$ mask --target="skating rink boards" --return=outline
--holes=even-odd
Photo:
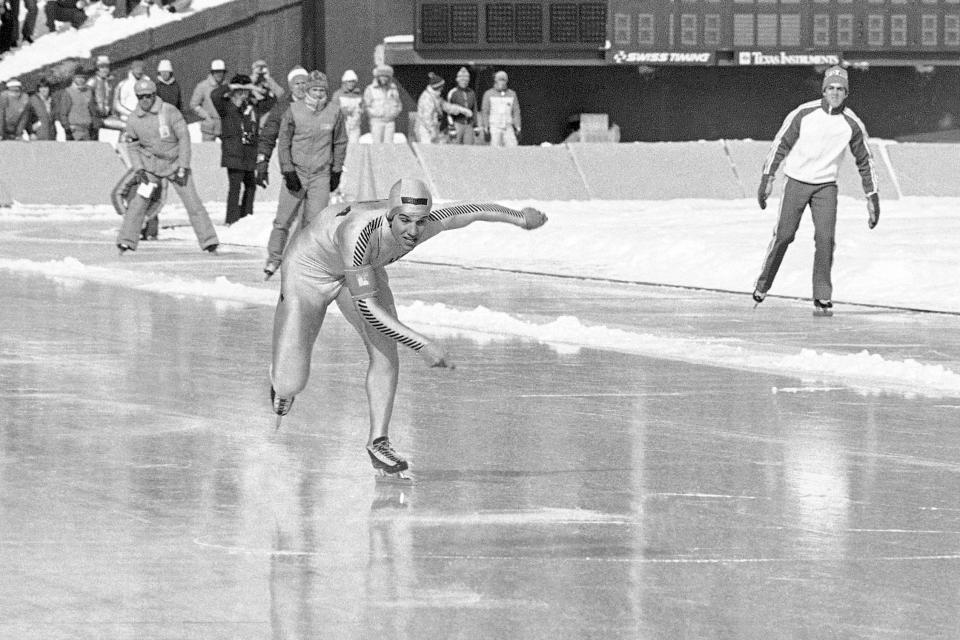
[[[267,398],[272,310],[268,305],[169,295],[98,281],[4,271],[0,293],[0,638],[530,638],[944,638],[957,636],[960,601],[960,407],[955,400],[866,393],[844,386],[479,333],[444,335],[457,369],[428,370],[414,353],[404,352],[392,436],[413,465],[413,486],[377,484],[366,456],[365,351],[350,327],[337,314],[329,314],[315,353],[311,380],[277,433]],[[828,323],[811,319],[805,302],[771,298],[755,313],[743,296],[549,278],[401,262],[389,268],[398,305],[440,302],[459,309],[487,308],[540,321],[572,314],[585,322],[672,335],[715,335],[718,340],[856,351],[868,344],[890,358],[933,357],[960,362],[958,320],[846,305]],[[0,240],[6,259],[36,258],[36,247],[113,271],[209,278],[226,272],[231,282],[276,292],[276,283],[260,283],[261,252],[227,246],[219,258],[203,256],[191,241],[147,243],[122,261],[107,250],[110,222],[58,224],[56,241],[41,226],[2,227]],[[869,314],[889,321],[864,323]]]

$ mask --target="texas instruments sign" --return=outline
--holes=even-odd
[[[608,53],[608,60],[617,64],[670,65],[713,65],[715,53],[709,52],[643,51],[644,52],[617,50]]]
[[[835,65],[840,64],[842,58],[837,54],[788,53],[783,51],[775,53],[756,51],[739,51],[736,57],[738,65],[770,66]]]

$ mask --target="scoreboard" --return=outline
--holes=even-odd
[[[678,64],[701,65],[725,64],[780,65],[832,64],[850,57],[869,57],[942,59],[947,64],[960,64],[960,0],[593,0],[571,1],[531,0],[415,0],[414,50],[425,54],[465,56],[471,53],[488,58],[524,57],[535,63],[538,58],[565,57],[612,64]]]
[[[691,63],[684,53],[715,54],[718,63],[771,65],[776,64],[833,64],[848,54],[878,53],[909,56],[960,53],[960,0],[610,0],[610,46],[606,55],[609,62],[648,64],[649,53],[671,54],[682,63]]]

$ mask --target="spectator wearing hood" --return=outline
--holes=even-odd
[[[95,74],[87,81],[92,93],[94,117],[94,130],[104,127],[122,130],[122,123],[116,119],[111,117],[114,113],[114,104],[116,91],[111,70],[111,65],[108,55],[98,55],[95,61]],[[99,137],[94,132],[94,138]]]
[[[60,92],[57,106],[58,118],[62,125],[67,140],[84,141],[91,140],[91,131],[94,120],[94,104],[92,92],[87,82],[88,73],[81,68],[74,73],[72,84]]]
[[[157,98],[155,82],[144,76],[134,86],[139,106],[130,114],[124,135],[131,166],[141,183],[128,203],[116,243],[121,253],[136,249],[144,224],[144,219],[153,202],[161,199],[161,191],[167,181],[172,184],[184,205],[201,249],[210,253],[216,253],[219,241],[208,214],[197,193],[190,169],[191,143],[186,123],[179,110]]]
[[[29,97],[28,103],[21,116],[18,125],[16,138],[20,139],[25,131],[31,140],[45,140],[49,141],[56,140],[55,115],[50,82],[47,78],[41,78],[38,84],[36,92]]]
[[[477,126],[477,98],[476,93],[470,86],[470,74],[466,67],[461,67],[456,76],[457,85],[450,90],[447,95],[447,101],[452,104],[460,106],[472,112],[470,116],[459,114],[449,116],[449,120],[452,125],[451,143],[466,145],[475,145],[475,135]]]
[[[521,128],[521,121],[519,100],[514,90],[507,88],[508,76],[506,71],[497,71],[494,77],[494,87],[484,93],[482,101],[482,118],[484,129],[490,137],[490,145],[495,147],[512,146],[517,146]]]
[[[358,85],[359,79],[356,73],[352,70],[347,70],[341,77],[341,87],[335,92],[333,97],[339,102],[341,111],[343,113],[348,140],[352,144],[358,142],[361,135],[361,123],[363,111],[363,99],[361,91]]]
[[[393,68],[388,65],[377,65],[373,71],[374,81],[364,89],[363,103],[367,113],[373,143],[394,143],[395,121],[402,109],[399,89],[393,78]]]
[[[221,121],[221,166],[227,169],[229,183],[226,209],[225,224],[230,225],[245,216],[252,215],[256,187],[255,174],[261,116],[268,112],[275,99],[271,97],[260,99],[262,88],[252,82],[251,77],[244,74],[236,74],[228,83],[213,90],[211,97]],[[243,194],[241,199],[241,184],[243,188]]]
[[[157,77],[156,81],[158,97],[166,103],[172,105],[178,110],[182,112],[183,107],[181,87],[174,76],[172,63],[167,58],[159,61],[157,68]]]
[[[23,114],[27,107],[29,99],[23,90],[22,83],[15,78],[8,81],[6,90],[0,93],[0,139],[5,140],[21,139],[23,130],[18,128]]]
[[[221,135],[221,125],[217,111],[210,97],[213,90],[220,86],[224,83],[226,74],[226,65],[222,59],[216,59],[211,62],[209,76],[196,85],[189,103],[191,110],[202,119],[201,130],[203,141],[214,141]]]
[[[338,187],[346,154],[347,140],[343,117],[338,102],[327,98],[327,77],[319,71],[313,71],[308,78],[304,99],[291,104],[281,119],[277,148],[284,186],[280,191],[280,203],[268,244],[268,261],[264,270],[268,278],[279,267],[293,220],[279,217],[280,212],[295,211],[289,202],[290,198],[304,200],[301,228],[308,226],[329,203],[330,193]]]
[[[431,71],[428,75],[428,85],[421,94],[418,100],[416,124],[417,141],[424,144],[435,144],[441,142],[445,142],[441,130],[446,123],[447,114],[453,115],[472,116],[474,112],[463,107],[447,102],[443,96],[444,80]]]
[[[140,79],[145,77],[145,66],[143,60],[135,60],[131,62],[127,76],[118,85],[116,89],[114,101],[114,111],[119,118],[125,123],[131,114],[138,106],[138,101],[135,92],[135,88],[136,84]]]

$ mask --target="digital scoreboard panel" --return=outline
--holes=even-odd
[[[607,62],[622,64],[705,64],[779,65],[835,64],[848,53],[914,56],[918,55],[960,53],[960,0],[609,0],[609,47],[606,52]]]
[[[524,57],[534,62],[539,58],[576,57],[614,64],[684,64],[693,65],[738,64],[762,65],[831,64],[851,53],[856,56],[933,57],[956,60],[960,53],[960,0],[630,0],[568,1],[464,0],[444,1],[415,0],[415,24],[414,49],[427,55],[462,55],[472,51],[488,58]]]

